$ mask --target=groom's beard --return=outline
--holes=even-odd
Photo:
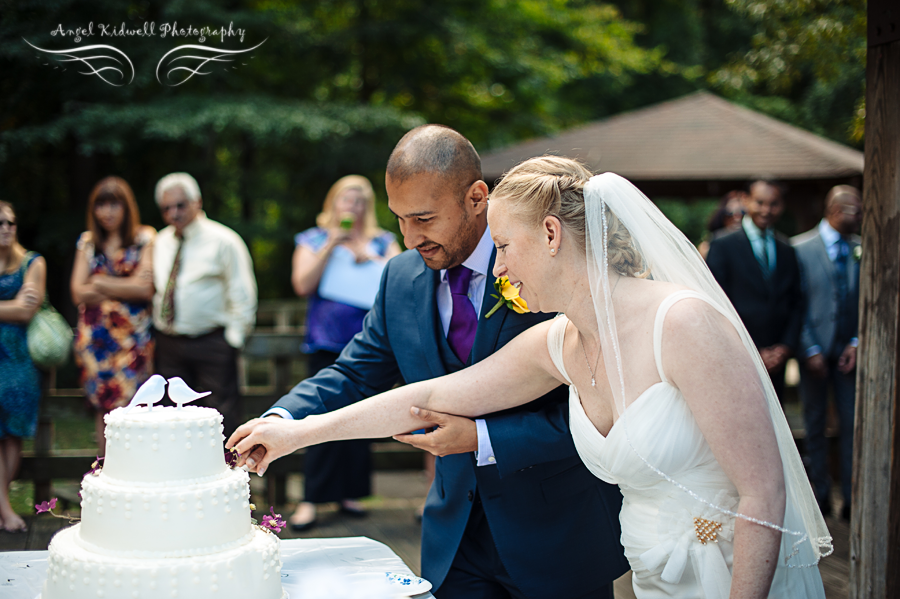
[[[419,252],[425,263],[431,270],[444,270],[462,264],[476,248],[480,240],[477,235],[475,219],[464,218],[452,242],[445,245],[439,244],[427,239],[415,248]],[[423,255],[423,250],[428,250],[430,254],[436,248],[436,252],[429,256]]]

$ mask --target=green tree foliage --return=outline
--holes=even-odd
[[[602,74],[613,77],[652,71],[662,64],[660,51],[640,47],[633,41],[641,26],[627,20],[612,5],[576,0],[455,0],[433,4],[414,0],[333,0],[294,2],[276,0],[184,1],[46,0],[30,3],[0,0],[0,181],[0,197],[13,201],[19,209],[22,238],[49,257],[54,293],[63,295],[76,237],[82,228],[88,193],[97,180],[108,174],[122,175],[134,188],[146,223],[162,225],[152,197],[154,182],[169,171],[189,171],[199,180],[208,214],[238,230],[248,241],[254,259],[262,298],[291,296],[289,275],[293,233],[311,225],[329,186],[341,175],[355,172],[371,176],[377,190],[383,189],[383,168],[391,148],[406,130],[425,121],[446,123],[465,133],[480,149],[553,130],[566,123],[560,91],[575,82]],[[198,76],[175,88],[158,82],[156,67],[162,55],[178,45],[202,43],[196,38],[159,37],[160,26],[177,23],[178,27],[233,26],[245,30],[245,38],[208,38],[204,44],[234,51],[262,43],[261,47],[232,64],[209,63],[207,76]],[[79,74],[77,65],[64,65],[31,48],[25,41],[44,49],[61,49],[105,42],[125,51],[134,65],[134,80],[117,88]],[[155,37],[99,37],[99,23],[137,29],[150,22],[158,28]],[[93,21],[95,36],[51,35],[52,30],[86,27]]]
[[[861,146],[863,118],[866,40],[866,0],[725,0],[734,11],[756,27],[749,48],[710,76],[710,83],[725,93],[774,115],[842,142]]]

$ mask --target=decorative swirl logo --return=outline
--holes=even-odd
[[[80,63],[87,67],[90,71],[77,71],[82,75],[95,75],[108,84],[114,86],[126,85],[132,81],[135,73],[133,65],[126,54],[114,47],[107,45],[93,45],[62,50],[47,50],[35,46],[23,38],[28,45],[41,52],[52,55],[57,62],[75,62]],[[124,63],[114,56],[101,53],[93,56],[78,56],[78,54],[98,50],[115,52],[123,57],[131,71],[131,75],[128,81],[124,83],[125,75],[121,68],[112,65],[106,66],[94,65],[90,61],[98,62],[106,60],[113,61],[124,68]],[[119,75],[120,83],[115,83],[102,74],[108,71],[113,71]]]
[[[251,48],[243,50],[223,50],[200,45],[182,45],[171,50],[162,57],[157,66],[156,73],[157,81],[162,84],[174,87],[183,84],[196,75],[208,75],[212,72],[200,70],[211,62],[233,63],[238,55],[253,51],[266,42],[267,38],[259,44]],[[184,60],[197,60],[201,61],[194,69],[187,66],[176,66],[169,68],[166,74],[166,84],[160,78],[160,71],[164,66],[168,67],[177,61]],[[167,57],[182,50],[197,50],[208,54],[207,56],[189,55],[182,55],[173,57],[166,62]],[[183,78],[175,83],[167,83],[173,73],[186,72]],[[234,70],[238,67],[230,67]]]

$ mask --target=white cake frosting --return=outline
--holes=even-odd
[[[82,483],[82,522],[57,534],[51,541],[48,574],[41,599],[53,599],[189,597],[193,599],[281,599],[279,540],[275,535],[251,525],[248,474],[225,465],[221,416],[215,409],[187,406],[179,410],[171,407],[117,409],[106,416],[107,457],[99,475],[87,474]]]

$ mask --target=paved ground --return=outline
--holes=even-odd
[[[374,497],[366,501],[370,514],[364,518],[351,518],[342,514],[333,506],[321,506],[316,527],[304,533],[297,533],[287,530],[281,533],[281,538],[304,538],[364,536],[383,542],[392,548],[416,573],[420,573],[420,542],[421,526],[415,521],[414,512],[424,500],[428,485],[419,472],[376,472],[374,479]],[[822,561],[820,568],[825,585],[827,599],[846,599],[848,595],[849,563],[849,526],[839,519],[829,518],[828,524],[835,541],[835,554]],[[14,534],[0,532],[0,551],[35,549],[46,549],[52,535],[67,523],[45,515],[28,518],[29,528],[28,533]],[[633,599],[629,575],[616,582],[616,598],[621,599]],[[295,500],[302,496],[302,481],[297,477],[288,481],[287,498]],[[251,486],[257,494],[254,498],[260,509],[260,518],[263,510],[261,481],[257,478]],[[276,508],[285,518],[290,514],[294,503]]]

